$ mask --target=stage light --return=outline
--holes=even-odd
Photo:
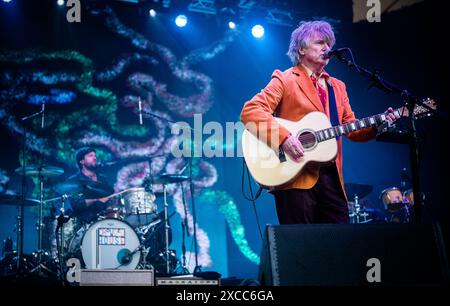
[[[236,24],[232,21],[230,21],[229,20],[228,25],[230,29],[235,29],[236,28]]]
[[[8,3],[12,1],[13,0],[4,0],[2,1]]]
[[[258,24],[254,26],[253,25],[252,32],[251,30],[253,36],[256,38],[262,38],[264,35],[264,30],[263,26],[262,26]]]
[[[156,15],[156,11],[154,9],[150,9],[149,12],[149,14],[151,17],[155,17]]]
[[[63,6],[64,4],[64,0],[57,0],[57,4],[60,6]]]
[[[179,27],[185,27],[188,21],[188,18],[184,15],[178,15],[175,20],[176,25]]]

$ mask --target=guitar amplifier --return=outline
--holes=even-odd
[[[207,285],[220,286],[220,279],[208,279],[199,277],[195,277],[191,275],[183,275],[185,276],[165,277],[157,277],[155,281],[157,287],[158,286],[162,286],[181,285]]]
[[[151,270],[119,270],[97,269],[82,269],[80,277],[80,286],[154,286],[154,271],[150,269]]]

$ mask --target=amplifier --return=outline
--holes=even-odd
[[[208,279],[197,277],[186,275],[182,276],[168,277],[156,277],[155,281],[156,285],[156,286],[175,285],[212,285],[219,286],[220,284],[220,279]]]
[[[154,271],[150,269],[151,270],[118,270],[96,269],[82,269],[80,276],[80,286],[154,286]]]

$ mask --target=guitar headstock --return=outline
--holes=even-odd
[[[414,112],[414,116],[415,114],[416,118],[421,118],[427,116],[431,116],[431,113],[429,109],[421,105],[415,105]],[[432,99],[427,99],[421,102],[423,103],[423,104],[436,111],[437,107],[437,106],[436,102]],[[405,117],[409,117],[409,111],[406,107],[402,107],[398,109],[400,116]]]

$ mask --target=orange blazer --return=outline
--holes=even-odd
[[[258,135],[261,139],[267,139],[267,144],[274,148],[278,148],[290,134],[288,130],[278,124],[273,117],[275,115],[282,118],[293,121],[301,120],[308,113],[314,111],[319,111],[324,112],[329,116],[329,107],[325,110],[319,98],[317,91],[303,66],[299,65],[283,71],[275,70],[268,85],[244,105],[241,114],[241,121],[245,124],[251,122],[256,123],[256,130],[251,132]],[[350,106],[345,84],[341,81],[335,78],[330,77],[329,80],[334,91],[337,106],[338,118],[341,124],[350,122],[356,120],[355,116]],[[319,175],[319,166],[314,164],[310,164],[301,171],[301,172],[293,182],[283,187],[282,189],[289,189],[293,188],[306,189],[312,188],[317,182]],[[365,129],[347,134],[348,138],[354,141],[367,141],[375,137],[375,129],[370,127]],[[342,171],[342,138],[338,142],[338,153],[335,161],[337,168],[342,188],[345,193]],[[275,144],[271,142],[271,134],[276,132],[280,137],[274,137]],[[264,125],[259,126],[260,123],[264,123]]]

